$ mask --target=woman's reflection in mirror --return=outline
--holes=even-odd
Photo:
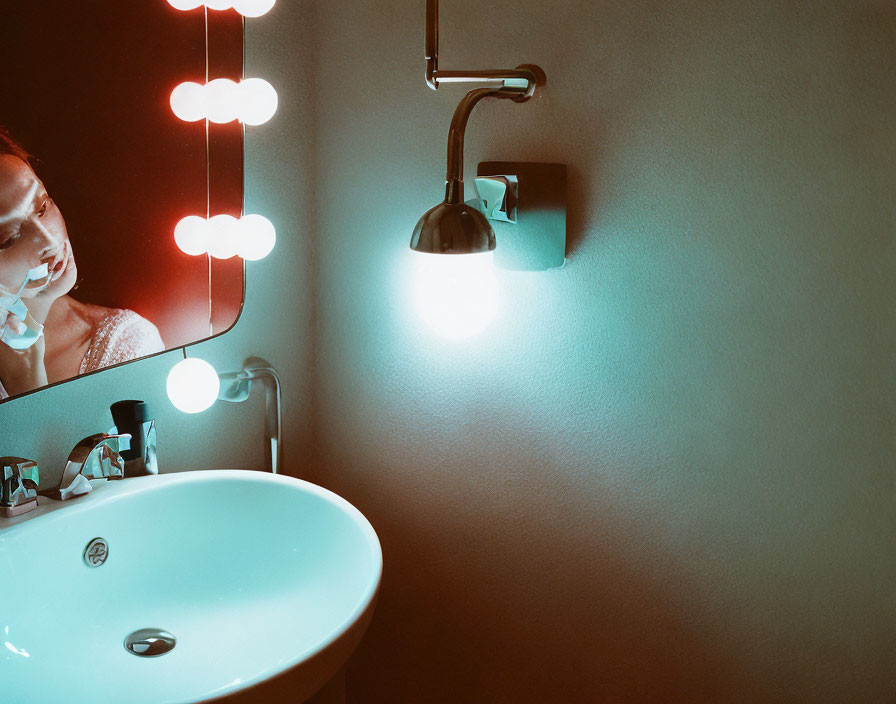
[[[133,311],[107,308],[77,301],[69,295],[77,280],[77,267],[63,216],[32,167],[32,157],[0,127],[0,329],[6,328],[3,339],[9,340],[26,332],[27,327],[20,317],[23,307],[11,304],[18,297],[27,309],[30,327],[42,328],[42,333],[33,344],[23,349],[14,349],[7,343],[0,342],[0,398],[16,395],[97,369],[161,351],[164,345],[156,326]],[[26,282],[30,274],[36,276],[45,263],[47,267],[47,277]],[[18,316],[10,308],[18,308]]]

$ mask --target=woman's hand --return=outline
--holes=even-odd
[[[0,380],[7,393],[11,396],[23,393],[48,384],[44,362],[45,340],[42,334],[37,341],[29,348],[22,350],[15,350],[0,340]],[[4,324],[8,324],[8,333],[21,334],[26,328],[25,324],[16,316],[0,306],[0,330]]]
[[[8,311],[4,308],[2,303],[0,303],[0,330],[7,330],[14,334],[21,334],[25,331],[26,327],[25,323],[14,314]]]

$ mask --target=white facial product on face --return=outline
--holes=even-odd
[[[18,350],[26,349],[34,345],[43,333],[43,326],[33,318],[21,298],[21,294],[28,282],[46,279],[40,290],[46,287],[52,280],[47,262],[29,270],[24,281],[16,294],[9,293],[0,288],[0,315],[4,321],[0,330],[0,340],[12,348]],[[20,333],[11,330],[7,321],[7,311],[24,323],[25,329]]]

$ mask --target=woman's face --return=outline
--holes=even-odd
[[[78,276],[63,217],[41,182],[28,164],[16,156],[0,153],[0,287],[13,294],[19,291],[29,270],[46,263],[52,276],[51,283],[45,287],[46,279],[29,283],[20,295],[24,299],[43,296],[55,299],[71,290]]]

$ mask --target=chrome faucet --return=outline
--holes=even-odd
[[[38,462],[19,457],[0,457],[0,517],[8,518],[16,516],[37,508],[37,492],[39,480]]]
[[[52,498],[59,500],[66,500],[91,492],[91,487],[88,480],[105,478],[111,480],[124,478],[124,461],[120,454],[120,440],[130,440],[131,435],[127,433],[99,433],[84,438],[72,449],[65,466],[62,479],[58,488],[46,493]]]

